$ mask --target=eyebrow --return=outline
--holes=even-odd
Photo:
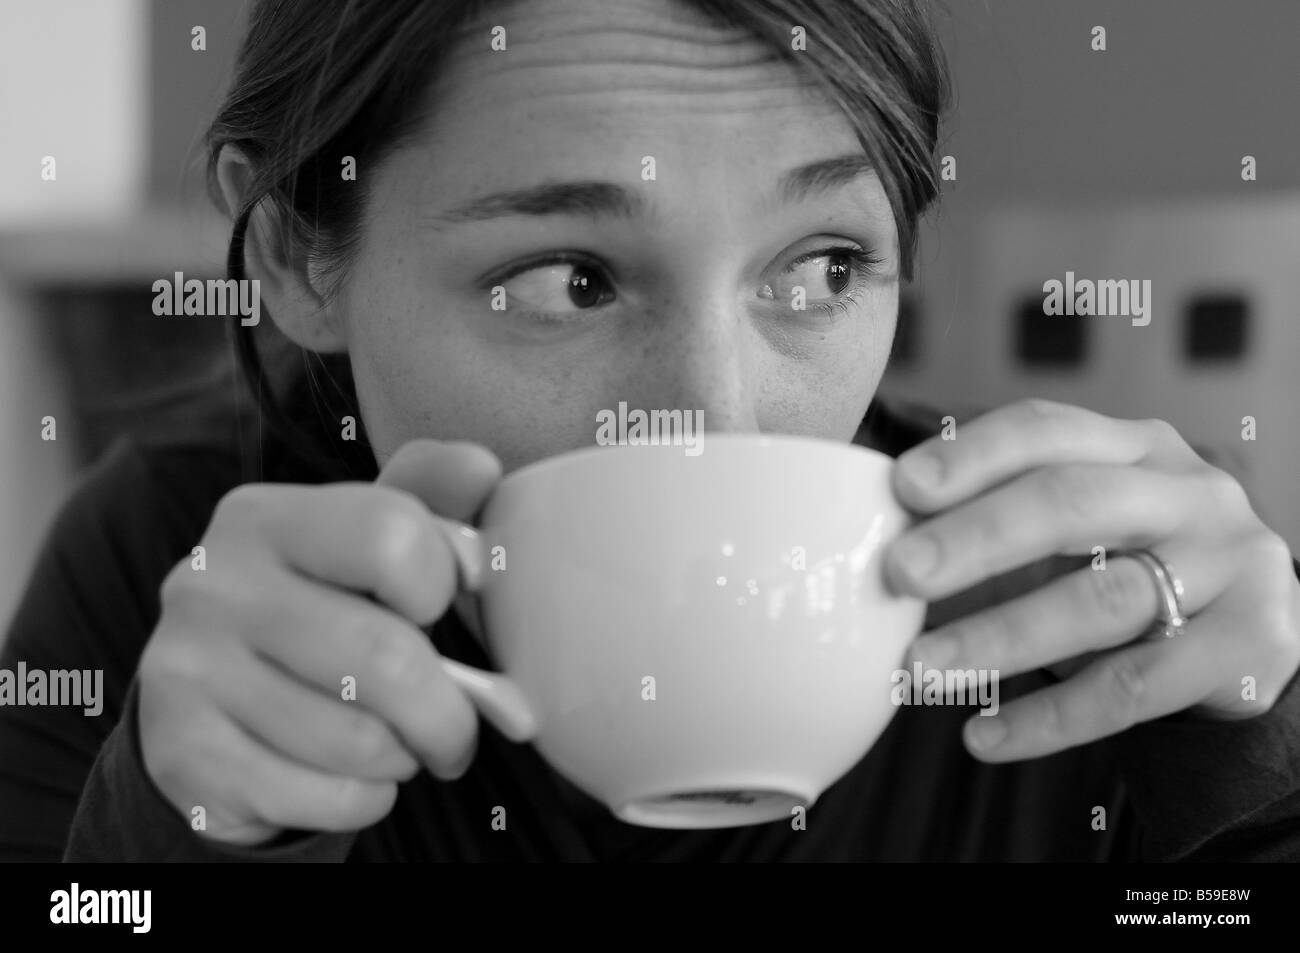
[[[643,194],[624,186],[598,181],[547,182],[531,187],[494,193],[434,215],[435,222],[450,224],[487,221],[510,216],[536,217],[564,215],[594,218],[603,217],[627,219],[652,216],[653,207]],[[777,195],[783,203],[790,204],[844,187],[860,176],[875,172],[865,154],[849,154],[807,164],[784,173],[778,181]]]

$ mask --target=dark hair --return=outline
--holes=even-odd
[[[229,278],[244,279],[243,242],[253,208],[266,201],[288,247],[305,249],[323,268],[327,296],[336,290],[355,253],[368,176],[345,182],[340,174],[342,156],[353,156],[359,168],[373,168],[417,130],[425,114],[425,100],[443,53],[494,3],[489,0],[258,0],[253,7],[228,94],[206,134],[209,188],[220,202],[215,172],[222,148],[235,145],[254,168],[241,208],[228,210],[234,222],[227,263]],[[851,121],[863,149],[879,173],[898,228],[902,276],[912,278],[919,218],[939,193],[935,157],[940,118],[950,99],[947,67],[924,0],[676,0],[723,26],[745,28],[819,83]],[[317,471],[342,477],[372,477],[374,462],[362,425],[347,356],[321,355],[297,347],[264,322],[264,332],[232,324],[239,364],[271,431]],[[301,400],[306,387],[320,425],[313,439],[284,411],[283,401]],[[338,420],[347,413],[358,421],[358,441],[337,440]],[[806,50],[794,51],[791,40],[795,25],[806,30]],[[318,386],[317,369],[330,388]],[[273,337],[260,349],[258,336]]]

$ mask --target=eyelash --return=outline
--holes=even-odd
[[[877,269],[884,263],[883,259],[864,249],[845,246],[832,246],[803,254],[790,263],[792,268],[813,259],[821,257],[846,257],[852,262],[854,275],[851,285],[838,300],[827,303],[813,303],[809,309],[819,311],[829,322],[849,314],[853,308],[862,303],[866,282],[877,273]]]
[[[832,321],[851,312],[853,308],[862,303],[866,281],[875,276],[879,267],[885,263],[883,259],[864,249],[848,246],[830,246],[802,254],[790,263],[791,269],[808,261],[821,257],[846,257],[853,265],[854,277],[850,288],[837,300],[827,303],[811,303],[807,310],[818,312],[828,321]],[[485,283],[489,286],[503,284],[512,278],[536,268],[554,265],[579,265],[594,269],[609,277],[609,270],[587,255],[563,254],[525,263],[500,276]],[[571,314],[548,312],[533,312],[530,318],[540,324],[557,326],[571,324],[577,319]]]

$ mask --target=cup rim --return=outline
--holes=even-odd
[[[844,442],[821,437],[781,433],[721,432],[706,436],[709,443],[748,444],[757,449],[767,449],[778,446],[804,445],[826,450],[835,449],[851,454],[858,453],[892,463],[897,459],[884,451],[848,441]],[[620,444],[586,446],[569,450],[530,462],[504,475],[501,480],[501,484],[531,477],[541,472],[573,465],[597,453],[616,450],[669,449],[683,449],[677,445],[665,445],[653,447]]]

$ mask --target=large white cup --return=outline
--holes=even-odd
[[[677,828],[729,827],[791,817],[795,807],[808,807],[867,752],[895,713],[891,678],[923,623],[925,602],[887,591],[880,570],[884,546],[912,522],[889,488],[893,459],[874,450],[819,439],[773,435],[715,434],[705,436],[695,457],[674,446],[592,447],[541,460],[508,474],[489,498],[477,528],[446,522],[460,562],[463,587],[477,593],[487,653],[503,674],[485,673],[446,659],[443,665],[489,719],[515,741],[531,740],[555,769],[631,824]]]

